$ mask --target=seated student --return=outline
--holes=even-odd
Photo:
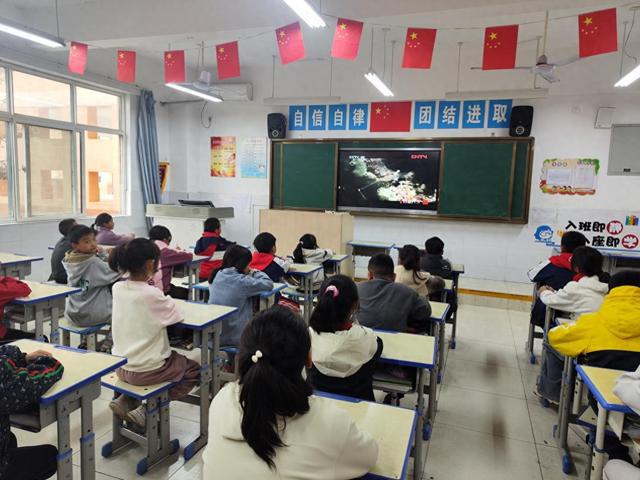
[[[227,240],[221,236],[221,226],[220,222],[217,218],[211,217],[204,221],[204,231],[202,236],[196,243],[194,250],[195,255],[211,257],[217,251],[224,251],[230,246],[235,244]],[[212,273],[221,268],[222,260],[209,260],[201,263],[200,270],[200,280],[208,280]]]
[[[358,291],[355,283],[348,276],[337,275],[329,278],[322,284],[318,298],[318,303],[311,316],[309,329],[312,341],[313,365],[308,372],[309,379],[314,387],[319,390],[366,400],[375,401],[372,384],[376,363],[382,352],[382,340],[370,329],[355,322],[354,316],[358,309]]]
[[[360,303],[357,318],[360,324],[372,328],[404,332],[410,328],[425,331],[429,327],[431,308],[427,300],[423,298],[414,290],[406,286],[395,282],[394,264],[392,258],[385,254],[378,254],[371,257],[368,266],[368,281],[357,284]]]
[[[274,282],[264,273],[257,270],[253,270],[249,267],[252,257],[251,252],[245,247],[233,245],[225,253],[220,270],[209,280],[209,303],[213,304],[237,307],[237,311],[225,319],[222,325],[222,331],[220,345],[225,346],[237,346],[243,329],[253,316],[252,297],[264,292],[272,291]]]
[[[303,376],[303,368],[311,366],[311,342],[307,325],[298,315],[283,307],[274,307],[260,313],[244,329],[239,348],[238,381],[229,383],[212,400],[210,409],[209,440],[203,452],[203,478],[223,478],[227,480],[259,479],[264,480],[344,480],[362,477],[375,465],[378,453],[377,443],[367,432],[361,431],[347,413],[336,406],[331,400],[313,395],[313,389]]]
[[[452,279],[452,267],[450,261],[443,258],[444,246],[444,242],[438,237],[431,237],[425,241],[425,246],[426,254],[421,258],[420,265],[420,269],[433,275],[439,276],[445,279]]]
[[[160,250],[160,261],[157,272],[153,276],[153,285],[160,289],[166,295],[180,299],[188,299],[188,289],[177,287],[171,283],[173,276],[173,267],[184,264],[193,260],[193,254],[182,250],[178,248],[174,249],[169,246],[171,242],[172,238],[171,232],[165,226],[155,225],[149,231],[149,239],[153,241]]]
[[[406,245],[399,250],[398,264],[395,269],[396,278],[396,282],[403,284],[414,290],[420,295],[426,298],[429,294],[427,286],[427,281],[431,278],[431,274],[420,269],[420,253],[418,248],[413,245]]]
[[[66,298],[65,317],[77,325],[84,327],[111,323],[112,300],[111,287],[121,276],[109,268],[106,254],[99,250],[94,231],[89,227],[82,225],[74,226],[69,234],[72,250],[67,253],[63,260],[63,265],[67,273],[69,286],[83,289],[81,293],[71,295]],[[108,351],[111,346],[111,340],[107,339],[101,345],[101,351]]]
[[[256,236],[253,242],[255,250],[249,268],[262,271],[269,276],[273,282],[281,282],[283,278],[289,269],[292,263],[291,259],[276,256],[276,240],[275,236],[267,232],[262,232]]]
[[[67,275],[62,263],[62,261],[65,255],[71,248],[69,237],[70,230],[77,224],[75,219],[70,218],[60,221],[58,227],[59,231],[62,236],[56,244],[51,256],[51,274],[49,278],[57,283],[67,285]]]
[[[16,329],[8,328],[4,320],[4,306],[14,299],[28,296],[31,292],[30,287],[25,283],[13,277],[0,277],[0,344],[7,343],[18,339],[25,338],[34,339],[36,334]]]
[[[62,377],[64,369],[62,365],[47,352],[42,350],[37,350],[29,354],[22,353],[19,348],[13,345],[2,345],[0,349],[0,480],[43,480],[51,477],[57,472],[57,448],[52,445],[41,445],[18,448],[16,436],[10,431],[10,415],[23,411],[31,405],[36,404],[44,393]]]
[[[334,254],[333,250],[319,248],[315,235],[311,234],[304,234],[300,239],[293,253],[294,262],[296,263],[322,265],[325,261],[330,259]],[[324,270],[313,274],[313,289],[318,290],[325,278]]]
[[[96,240],[99,245],[118,246],[126,243],[135,238],[135,234],[121,234],[119,235],[113,232],[115,225],[113,218],[109,213],[101,213],[96,218],[92,227],[96,232]]]
[[[160,251],[153,241],[141,237],[113,250],[109,258],[109,265],[115,271],[128,276],[126,280],[116,283],[113,287],[113,354],[127,358],[127,364],[116,371],[119,378],[132,385],[150,385],[166,381],[179,383],[169,390],[169,399],[174,400],[186,396],[199,381],[200,367],[198,363],[170,349],[166,327],[182,322],[184,318],[173,299],[165,295],[158,289],[148,283],[157,268],[160,257]],[[110,403],[110,407],[116,415],[141,427],[145,427],[146,417],[144,407],[128,397],[122,395]]]
[[[558,326],[550,330],[548,334],[549,345],[560,354],[574,358],[578,356],[581,362],[591,366],[628,371],[635,371],[640,363],[640,271],[626,270],[613,275],[609,283],[610,290],[599,310],[595,312],[581,315],[575,322]],[[627,460],[629,457],[627,449],[615,440],[606,441],[605,448],[610,458]],[[593,408],[597,411],[597,403],[591,402]]]
[[[537,287],[548,286],[555,290],[560,290],[576,276],[571,267],[571,258],[576,248],[586,245],[586,238],[580,232],[574,231],[568,231],[563,234],[561,241],[561,253],[550,257],[548,261],[543,262],[529,270],[527,274],[530,280],[539,286]],[[539,297],[535,303],[531,315],[531,322],[539,327],[544,327],[546,308]]]
[[[596,249],[589,247],[577,247],[574,252],[571,261],[572,269],[578,279],[570,282],[562,289],[557,292],[547,286],[541,287],[539,291],[539,297],[544,304],[555,309],[569,313],[572,319],[576,319],[582,314],[596,311],[600,308],[609,289],[608,285],[609,275],[602,271],[603,257]],[[536,395],[554,403],[559,402],[562,378],[564,359],[560,356],[544,342],[543,347],[546,351],[538,379]]]

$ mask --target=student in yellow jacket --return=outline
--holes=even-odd
[[[581,315],[576,322],[559,326],[549,331],[548,338],[550,345],[560,354],[572,357],[582,357],[583,363],[594,366],[633,371],[640,365],[640,271],[621,271],[612,277],[609,284],[610,290],[598,312]]]

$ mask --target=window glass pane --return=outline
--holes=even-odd
[[[6,76],[6,71],[4,68],[0,68],[0,111],[8,111],[7,95]]]
[[[85,180],[85,214],[92,216],[105,211],[114,214],[122,213],[121,194],[121,179],[120,136],[115,134],[108,134],[97,132],[88,131],[84,133],[85,151],[84,162]]]
[[[120,129],[120,97],[113,95],[93,90],[80,87],[76,87],[77,117],[77,122],[83,124],[107,128]]]
[[[17,131],[18,142],[17,146],[19,175],[20,213],[23,218],[36,216],[73,213],[71,143],[72,139],[70,131],[17,124]]]
[[[7,122],[0,122],[0,218],[5,218],[9,217],[9,196],[8,173],[8,166],[7,161],[8,157],[7,152]]]
[[[71,121],[70,94],[70,85],[40,77],[16,71],[13,71],[13,93],[14,109],[15,113],[56,120],[65,121]]]

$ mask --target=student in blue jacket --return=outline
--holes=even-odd
[[[253,316],[252,298],[262,293],[273,289],[273,281],[263,272],[251,269],[249,265],[252,259],[252,254],[247,248],[235,245],[227,249],[223,259],[221,269],[209,279],[209,303],[213,304],[237,307],[238,311],[223,322],[220,346],[237,346],[243,329]]]

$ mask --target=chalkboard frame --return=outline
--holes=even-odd
[[[341,148],[374,148],[378,145],[391,144],[398,145],[422,143],[441,144],[441,163],[439,187],[442,188],[442,176],[446,167],[445,144],[450,143],[513,143],[513,156],[509,194],[509,213],[513,215],[514,209],[513,204],[516,160],[519,142],[526,145],[525,163],[522,190],[523,201],[522,206],[522,215],[505,217],[477,216],[446,214],[426,215],[399,211],[395,213],[363,211],[349,211],[353,216],[361,216],[427,220],[486,222],[506,224],[528,224],[531,191],[533,159],[535,139],[531,137],[413,137],[409,138],[323,138],[287,139],[275,139],[271,141],[270,158],[270,208],[315,211],[333,210],[337,212],[337,179],[338,157]],[[336,155],[334,163],[334,204],[332,209],[320,208],[305,208],[289,207],[274,203],[274,196],[281,195],[277,198],[282,199],[283,186],[280,178],[275,178],[276,169],[275,165],[276,149],[281,149],[283,143],[336,143]]]

